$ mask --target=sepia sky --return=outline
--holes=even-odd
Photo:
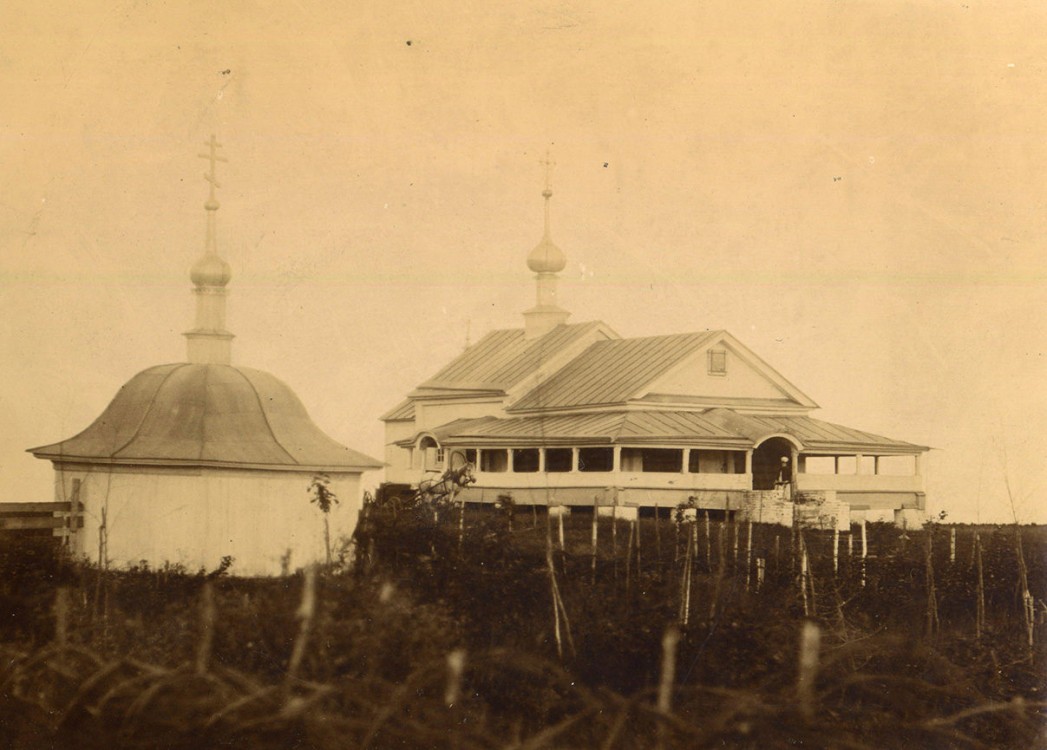
[[[541,236],[542,155],[550,147],[554,161],[553,237],[569,258],[559,297],[575,322],[600,318],[625,337],[726,327],[820,404],[815,417],[935,447],[927,465],[930,506],[959,521],[1011,521],[1007,478],[1020,520],[1047,522],[1047,127],[1047,6],[1041,1],[719,0],[648,3],[419,1],[403,2],[89,2],[57,4],[7,0],[0,19],[0,501],[50,499],[52,471],[23,450],[71,436],[98,416],[123,382],[150,365],[183,360],[193,307],[187,270],[204,248],[203,142],[215,131],[230,163],[220,166],[219,250],[233,267],[229,312],[235,363],[271,371],[294,388],[322,429],[353,448],[382,457],[380,414],[474,339],[493,328],[519,327],[535,292],[524,258]]]

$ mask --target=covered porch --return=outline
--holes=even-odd
[[[779,491],[789,500],[813,493],[829,493],[853,509],[924,508],[921,457],[927,448],[800,416],[745,415],[722,408],[704,412],[634,411],[501,419],[492,417],[458,421],[416,437],[410,446],[434,462],[430,473],[468,462],[474,465],[476,481],[462,498],[472,502],[494,502],[498,496],[509,494],[520,505],[625,505],[670,507],[687,501],[710,509],[741,508],[751,492]]]

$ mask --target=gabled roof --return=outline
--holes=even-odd
[[[507,410],[513,412],[564,407],[591,406],[621,404],[635,396],[639,390],[677,364],[680,360],[720,337],[724,331],[707,331],[701,332],[603,341],[594,343],[546,381],[525,395]]]
[[[536,371],[548,359],[598,328],[611,331],[606,325],[597,321],[575,324],[561,324],[539,338],[527,340],[523,328],[491,331],[423,383],[410,395],[421,396],[462,391],[487,391],[504,392]]]

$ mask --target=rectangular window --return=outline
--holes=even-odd
[[[679,473],[682,469],[683,453],[681,449],[639,448],[622,448],[622,471],[631,471],[663,473]]]
[[[579,449],[579,463],[578,470],[582,472],[609,472],[613,470],[614,458],[614,453],[613,448],[604,448],[583,448]]]
[[[480,451],[480,470],[484,472],[500,473],[508,471],[508,452],[504,449],[484,449]]]
[[[513,472],[518,473],[526,473],[537,472],[539,467],[539,449],[535,448],[528,448],[526,449],[513,449]]]
[[[724,350],[708,350],[708,373],[711,375],[726,375],[727,371],[727,352]]]
[[[573,451],[569,448],[549,448],[545,450],[545,472],[570,472],[573,467]]]
[[[436,461],[438,465],[442,465],[445,460],[445,449],[439,447],[436,451]]]
[[[475,466],[477,461],[477,449],[465,449],[464,453],[465,457],[465,460]]]

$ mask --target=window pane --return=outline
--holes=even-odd
[[[545,470],[548,472],[568,472],[572,470],[572,465],[573,451],[569,448],[548,448],[545,453]]]
[[[506,472],[508,468],[508,452],[504,449],[485,449],[481,451],[481,471],[488,472]]]
[[[584,472],[608,472],[613,470],[613,464],[614,456],[612,448],[581,448],[579,451],[579,463],[578,470]]]
[[[522,473],[537,472],[539,465],[539,449],[535,448],[529,448],[527,449],[513,449],[513,471],[517,473]]]

